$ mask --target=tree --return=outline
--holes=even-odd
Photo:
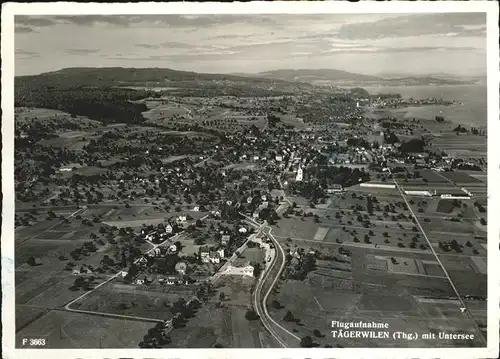
[[[315,330],[313,332],[314,336],[318,337],[322,337],[323,336],[321,332],[317,329],[313,329]]]
[[[219,295],[219,299],[220,301],[224,301],[225,299],[225,295],[222,291]]]
[[[32,256],[28,258],[26,262],[27,264],[31,266],[35,266],[36,264],[35,258]]]
[[[70,289],[76,290],[81,288],[84,284],[85,283],[85,279],[82,277],[77,277],[74,281],[74,283],[72,287]]]
[[[259,263],[255,263],[254,266],[253,274],[255,278],[258,278],[260,275],[262,271],[262,269]]]
[[[282,307],[281,303],[278,301],[276,300],[274,300],[271,302],[271,306],[276,309],[281,309]]]
[[[292,322],[296,321],[296,319],[292,313],[291,311],[287,311],[287,312],[283,318],[283,320],[290,322]]]
[[[306,336],[302,338],[300,343],[301,347],[308,348],[309,348],[313,347],[313,343],[314,345],[312,338],[310,336]]]
[[[253,310],[247,310],[247,312],[245,314],[245,318],[250,321],[256,320],[260,318],[258,314]]]

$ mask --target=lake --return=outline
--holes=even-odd
[[[462,106],[446,106],[436,105],[430,106],[410,107],[393,110],[400,112],[406,112],[405,118],[419,118],[432,119],[436,116],[443,116],[445,119],[457,124],[466,125],[470,125],[478,127],[485,127],[487,123],[487,88],[485,84],[476,84],[472,85],[457,85],[435,86],[412,86],[364,87],[370,94],[385,93],[398,93],[405,98],[412,97],[416,99],[430,98],[431,97],[452,101],[453,100],[463,102]]]

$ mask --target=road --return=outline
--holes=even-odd
[[[450,276],[445,267],[442,263],[438,255],[434,249],[430,241],[422,227],[417,217],[413,211],[405,196],[404,192],[399,185],[396,179],[393,177],[391,172],[389,172],[398,190],[411,214],[415,221],[417,226],[427,242],[436,260],[441,267],[452,288],[456,295],[458,301],[459,301],[462,308],[465,308],[465,312],[464,314],[468,316],[475,328],[477,332],[479,338],[484,346],[487,346],[487,343],[482,332],[477,323],[468,309],[467,305],[460,295],[453,281]]]
[[[210,156],[193,165],[193,167],[198,167],[202,165],[208,161],[208,160],[212,159],[213,156]]]
[[[285,252],[278,242],[271,233],[271,228],[267,226],[266,222],[262,225],[256,222],[252,219],[242,214],[256,227],[260,229],[265,228],[269,230],[267,234],[268,238],[272,241],[275,247],[274,255],[269,266],[263,270],[261,277],[256,286],[253,299],[256,312],[260,317],[262,323],[266,329],[279,345],[285,348],[289,347],[288,343],[295,343],[298,345],[301,339],[275,321],[269,313],[267,307],[267,301],[283,270],[285,263]]]

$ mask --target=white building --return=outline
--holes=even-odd
[[[187,216],[179,216],[177,219],[177,221],[182,223],[187,221]]]
[[[186,263],[182,262],[178,262],[175,266],[175,270],[178,271],[176,272],[182,275],[186,273],[187,267]]]
[[[167,277],[165,281],[166,284],[168,285],[172,285],[176,284],[176,281],[177,283],[176,277]]]
[[[230,235],[222,235],[221,239],[221,243],[224,245],[228,244],[230,240]]]
[[[432,193],[428,191],[424,190],[406,190],[404,191],[406,195],[424,196],[431,197],[432,195]]]
[[[200,247],[200,256],[201,260],[203,263],[207,263],[210,262],[210,254],[209,250],[207,246],[203,246],[205,247]]]
[[[303,171],[301,167],[299,166],[298,170],[297,171],[296,177],[296,181],[299,182],[303,180]]]
[[[165,232],[169,234],[173,232],[173,228],[169,223],[165,228]]]
[[[248,266],[241,268],[242,274],[249,276],[253,276],[254,268],[253,266],[249,265]]]
[[[380,188],[395,189],[397,185],[393,184],[377,183],[373,183],[367,182],[365,183],[361,183],[360,185],[361,187],[376,188]]]

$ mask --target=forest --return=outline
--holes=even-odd
[[[44,108],[63,111],[69,113],[74,117],[79,116],[85,116],[91,119],[106,123],[127,123],[136,124],[141,123],[146,120],[141,113],[148,110],[145,104],[134,103],[130,101],[139,100],[151,96],[152,94],[146,91],[139,91],[130,89],[116,88],[108,88],[86,87],[78,86],[67,88],[60,88],[42,85],[38,86],[31,86],[25,83],[21,86],[15,87],[15,107],[29,107]]]

